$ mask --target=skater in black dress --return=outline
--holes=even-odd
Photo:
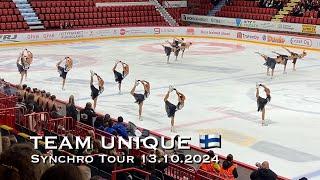
[[[136,81],[131,91],[131,95],[135,98],[135,104],[136,102],[139,106],[139,120],[142,120],[142,113],[143,103],[145,99],[149,97],[150,93],[150,83],[144,80],[136,80]],[[135,93],[136,88],[139,84],[140,82],[143,85],[144,89],[144,93],[142,94]]]
[[[185,96],[177,90],[171,86],[169,86],[169,89],[164,99],[166,112],[168,117],[171,118],[171,132],[176,132],[175,129],[174,125],[175,119],[175,112],[182,109],[184,106]],[[168,100],[169,96],[172,91],[176,91],[176,93],[178,97],[178,103],[179,104],[175,105]]]
[[[258,52],[255,53],[259,54],[259,55],[264,58],[265,62],[263,65],[267,66],[267,76],[269,76],[270,75],[269,70],[270,69],[272,70],[271,74],[271,78],[272,78],[274,74],[274,70],[277,63],[280,62],[281,62],[281,61],[280,57],[274,58],[272,58]]]
[[[102,78],[98,75],[92,71],[90,71],[91,73],[90,87],[91,89],[91,96],[94,101],[93,108],[94,106],[94,110],[96,108],[97,100],[98,96],[104,91],[104,82]],[[93,84],[93,77],[96,76],[98,81],[98,87],[99,85],[98,90]]]
[[[129,68],[128,64],[125,63],[121,61],[120,61],[116,62],[116,63],[112,70],[114,74],[115,78],[115,81],[118,82],[119,86],[118,85],[119,91],[120,94],[121,92],[121,85],[122,81],[129,73]],[[119,63],[121,63],[122,67],[122,73],[118,72],[116,69],[116,68]]]
[[[266,85],[261,84],[257,84],[256,87],[256,96],[257,100],[258,112],[262,111],[262,126],[266,125],[265,122],[265,107],[267,103],[271,101],[271,93],[270,89],[265,86]],[[266,98],[262,98],[259,94],[259,88],[262,87],[263,87],[266,94]]]
[[[66,90],[64,89],[66,77],[68,72],[72,69],[73,64],[73,60],[69,57],[65,57],[65,59],[59,61],[56,66],[61,78],[63,79],[62,88],[62,90]],[[65,61],[65,63],[64,67],[60,66],[63,61]]]
[[[272,51],[274,53],[278,55],[277,58],[278,58],[282,61],[278,63],[281,64],[285,65],[284,66],[283,74],[286,74],[286,69],[287,63],[289,59],[289,56],[287,55],[282,54]]]

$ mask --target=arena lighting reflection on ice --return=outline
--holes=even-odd
[[[112,149],[117,148],[121,149],[122,147],[130,149],[140,149],[141,146],[147,149],[153,149],[161,148],[166,150],[170,150],[176,148],[182,150],[190,150],[189,144],[191,140],[191,137],[186,137],[180,136],[174,140],[174,136],[170,139],[166,139],[165,137],[158,138],[150,136],[142,138],[138,137],[128,137],[128,139],[121,137],[116,137],[112,136],[109,142],[103,135],[100,140],[101,140],[101,144],[103,149]],[[30,136],[30,140],[34,143],[34,149],[39,149],[39,141],[44,141],[44,148],[47,150],[52,150],[71,149],[69,150],[78,149],[93,149],[93,140],[90,136],[84,137],[76,136],[75,139],[74,144],[71,143],[67,136],[62,137],[59,145],[57,145],[56,140],[57,142],[59,137],[55,136],[44,136],[46,137],[38,136]],[[170,143],[167,142],[170,141]]]

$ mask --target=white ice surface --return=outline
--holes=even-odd
[[[223,155],[233,154],[235,159],[252,165],[259,161],[268,160],[272,168],[277,174],[292,178],[306,174],[313,179],[320,179],[320,142],[320,77],[320,69],[319,52],[309,51],[307,57],[297,62],[297,71],[292,71],[292,62],[288,63],[287,74],[282,74],[282,65],[277,65],[274,77],[272,81],[266,74],[266,70],[263,59],[253,52],[257,51],[271,55],[271,51],[287,52],[279,47],[210,39],[187,39],[195,44],[186,52],[184,60],[175,61],[171,56],[171,64],[166,64],[166,59],[162,47],[158,44],[167,40],[154,38],[140,39],[127,39],[55,44],[41,44],[24,46],[34,53],[34,62],[29,70],[27,84],[31,86],[48,90],[59,98],[66,101],[71,94],[75,95],[77,105],[84,106],[86,102],[91,101],[89,84],[90,70],[94,70],[105,79],[105,90],[98,100],[97,112],[110,113],[111,117],[123,116],[126,121],[133,121],[136,125],[144,127],[169,136],[174,136],[170,131],[170,122],[166,115],[163,99],[169,85],[173,85],[187,96],[184,108],[176,113],[176,123],[178,134],[192,137],[192,144],[198,145],[199,132],[207,131],[212,132],[220,132],[222,136],[222,148],[214,151]],[[18,53],[25,47],[0,47],[0,76],[13,83],[18,83],[20,78],[15,64]],[[266,84],[271,90],[271,103],[267,105],[267,117],[272,123],[263,128],[259,123],[260,115],[257,111],[255,96],[255,82]],[[151,82],[151,96],[144,102],[143,121],[138,121],[138,107],[130,93],[135,79],[144,79]],[[119,96],[113,73],[111,69],[117,59],[126,61],[130,66],[130,74],[123,82],[123,92]],[[61,81],[55,68],[57,61],[66,56],[70,56],[75,60],[75,64],[67,77],[66,90],[61,92]],[[267,152],[258,151],[255,147],[262,144],[271,143],[272,149]],[[283,147],[289,149],[287,153],[280,152],[279,147]],[[297,161],[307,155],[313,157],[307,160]],[[176,102],[176,97],[173,93],[169,100]],[[299,151],[297,158],[291,151]],[[273,156],[278,153],[282,153],[280,157]],[[299,48],[292,51],[302,52]],[[262,90],[261,95],[265,96]]]

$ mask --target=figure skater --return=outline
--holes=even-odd
[[[139,107],[139,120],[142,120],[141,116],[142,114],[143,103],[145,99],[149,97],[150,93],[150,83],[144,80],[137,80],[134,85],[130,93],[131,93],[131,94],[135,99],[136,100],[135,103],[138,103]],[[144,89],[144,93],[142,94],[135,93],[136,88],[139,84],[139,82],[143,85]]]
[[[164,99],[166,112],[168,117],[171,118],[171,132],[176,132],[174,126],[174,124],[175,112],[182,109],[184,107],[184,103],[185,99],[186,99],[184,95],[176,90],[176,89],[171,86],[169,86],[169,89]],[[179,104],[175,105],[168,101],[169,96],[172,91],[176,91],[176,93],[178,97],[178,103]]]
[[[59,61],[56,66],[59,73],[63,80],[62,86],[62,90],[66,90],[64,89],[66,77],[68,72],[72,69],[73,64],[73,60],[69,57],[65,57],[64,59]],[[65,63],[64,67],[60,66],[60,65],[64,60],[65,62]]]
[[[95,110],[96,107],[97,99],[100,94],[104,91],[104,82],[102,78],[98,75],[92,71],[90,71],[91,73],[90,87],[91,89],[91,96],[94,101],[94,102],[93,106]],[[99,89],[96,88],[93,84],[93,77],[95,76],[97,77]]]
[[[258,112],[262,111],[262,126],[266,125],[265,122],[265,105],[269,102],[271,101],[271,94],[270,89],[265,86],[266,85],[261,84],[257,84],[256,87],[256,96],[257,100]],[[266,94],[266,98],[262,98],[259,94],[259,88],[260,86],[263,87]]]
[[[304,50],[302,53],[303,54],[300,54],[293,52],[288,49],[284,47],[282,47],[290,53],[289,60],[293,60],[293,71],[296,71],[296,63],[298,59],[300,59],[304,58],[307,54]]]
[[[21,52],[18,58],[16,63],[18,68],[18,70],[21,76],[19,85],[21,85],[23,80],[25,79],[26,81],[27,77],[27,72],[30,67],[31,64],[33,60],[33,56],[31,52],[26,49],[24,49],[23,52]]]
[[[271,51],[279,56],[276,57],[279,58],[281,62],[279,62],[279,64],[283,64],[284,66],[283,74],[286,74],[286,69],[287,63],[289,59],[289,56],[275,52],[276,51]]]
[[[172,49],[174,53],[176,58],[175,60],[177,61],[178,56],[180,51],[180,46],[178,45],[182,44],[183,40],[182,39],[174,38],[172,43],[171,44],[168,40],[167,42],[172,46]]]
[[[181,43],[181,47],[180,48],[182,52],[181,57],[182,58],[183,58],[185,50],[190,48],[190,47],[192,44],[192,42],[186,42],[185,43],[184,38],[182,38],[183,42]]]
[[[262,54],[258,52],[255,53],[259,54],[262,58],[263,57],[265,61],[264,65],[267,66],[267,76],[269,76],[270,75],[269,70],[270,69],[272,70],[271,74],[271,78],[272,78],[274,74],[274,70],[276,65],[279,61],[280,64],[281,61],[279,57],[275,58],[268,57],[267,55]]]
[[[166,45],[162,44],[163,47],[166,55],[167,57],[167,64],[169,64],[169,61],[172,50],[173,51],[171,46]]]
[[[113,70],[112,68],[115,77],[115,81],[118,82],[119,86],[118,85],[119,91],[120,94],[121,92],[121,85],[122,81],[129,73],[129,68],[128,64],[125,63],[121,61],[118,61],[113,68]],[[121,63],[122,67],[122,73],[121,73],[117,71],[116,72],[116,68],[119,63]]]

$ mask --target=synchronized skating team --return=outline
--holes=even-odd
[[[256,53],[262,56],[265,61],[264,65],[267,66],[267,75],[270,76],[269,69],[271,69],[271,78],[273,77],[276,64],[280,64],[284,65],[284,69],[283,73],[286,73],[286,68],[288,60],[292,60],[294,72],[296,69],[296,64],[298,59],[305,57],[308,54],[304,51],[300,54],[293,52],[286,48],[283,48],[288,51],[289,55],[281,54],[273,51],[277,56],[273,58],[261,53],[257,52]],[[169,118],[171,119],[171,131],[175,133],[174,119],[176,111],[180,110],[184,107],[184,103],[186,99],[185,95],[183,94],[170,84],[169,89],[164,98],[165,105],[165,109]],[[139,119],[142,120],[142,116],[143,102],[149,97],[151,88],[149,82],[145,80],[136,80],[130,93],[134,98],[139,107]],[[186,42],[184,38],[174,38],[172,42],[167,41],[162,45],[167,58],[167,63],[170,63],[170,57],[171,53],[174,53],[176,62],[180,52],[183,59],[184,52],[193,44],[190,42]],[[262,125],[266,125],[265,118],[265,106],[271,99],[271,91],[265,84],[256,84],[256,94],[258,110],[262,112]],[[27,78],[27,73],[33,61],[33,54],[29,50],[25,49],[19,55],[16,63],[21,76],[20,81],[20,85],[22,84],[23,80]],[[93,71],[90,71],[90,81],[91,97],[94,102],[93,106],[96,108],[98,96],[104,91],[104,79]],[[121,93],[121,86],[122,82],[129,74],[129,65],[122,61],[117,61],[112,69],[115,79],[118,84],[119,93]],[[56,66],[58,72],[63,81],[62,82],[62,90],[64,90],[67,75],[73,66],[73,61],[71,57],[65,57],[64,59],[59,61]],[[168,99],[170,95],[174,91],[179,101],[176,105],[170,102]],[[259,95],[259,87],[263,87],[266,95],[265,99]],[[136,93],[136,86],[142,85],[144,90],[143,93]],[[94,76],[96,76],[98,83],[98,88],[94,86],[93,82],[94,80]],[[117,69],[118,65],[121,65],[122,72],[118,72]]]

